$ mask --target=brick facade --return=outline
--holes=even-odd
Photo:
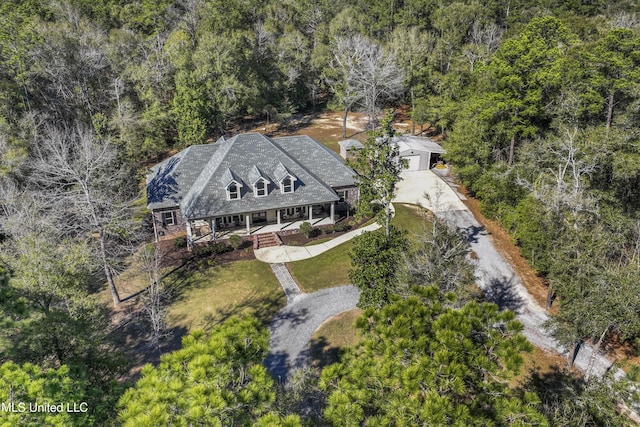
[[[186,224],[180,212],[179,207],[172,208],[153,211],[152,216],[158,240],[163,240],[177,236],[182,234],[186,234]]]

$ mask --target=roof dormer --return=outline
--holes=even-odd
[[[295,189],[295,182],[297,179],[282,163],[278,163],[274,172],[274,176],[278,182],[282,195],[283,194],[293,193]]]
[[[226,191],[227,200],[237,200],[241,198],[241,189],[243,185],[240,179],[228,168],[223,175],[221,180]]]
[[[262,172],[255,164],[249,173],[249,180],[253,187],[254,197],[263,197],[268,195],[269,191],[268,186],[271,182]]]

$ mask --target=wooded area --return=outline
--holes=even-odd
[[[295,114],[328,109],[342,113],[345,121],[351,110],[366,112],[372,130],[382,107],[408,106],[415,132],[425,130],[442,136],[447,160],[456,176],[481,203],[484,213],[508,229],[525,257],[548,285],[548,304],[555,312],[549,326],[560,342],[577,350],[588,339],[601,348],[610,343],[640,354],[640,5],[635,0],[552,1],[508,0],[443,2],[432,0],[139,0],[6,0],[0,3],[0,312],[0,363],[0,381],[65,383],[59,387],[31,390],[32,396],[52,399],[83,398],[96,410],[89,417],[58,420],[79,425],[117,423],[113,410],[126,385],[118,383],[126,364],[113,348],[112,313],[96,295],[107,287],[115,305],[121,302],[114,280],[141,242],[151,241],[143,218],[132,216],[132,201],[140,196],[139,184],[147,169],[172,150],[215,140],[245,119],[285,123]],[[571,386],[574,398],[533,398],[535,377],[519,402],[501,386],[491,383],[505,396],[493,421],[504,426],[511,411],[523,410],[532,422],[570,418],[577,411],[592,421],[612,419],[611,399],[601,414],[574,405],[591,396],[605,402],[614,392],[605,380]],[[410,285],[440,285],[443,292],[460,290],[469,280],[468,266],[458,257],[459,275],[438,266],[426,270],[414,262]],[[297,424],[269,392],[256,391],[268,404],[248,422]],[[451,230],[435,228],[415,254],[432,259],[433,245],[460,249]],[[353,358],[321,377],[327,394],[340,388],[357,361]],[[123,399],[120,421],[134,423],[135,398],[144,392],[143,382]],[[330,402],[327,423],[347,423],[341,415],[352,396],[340,395]],[[433,321],[457,314],[441,307],[416,310]],[[391,420],[383,407],[378,414],[362,410],[355,420]],[[386,295],[372,295],[369,306],[403,304]],[[400,280],[370,276],[355,269],[352,280]],[[387,226],[387,243],[391,252],[404,245],[389,240],[397,231]],[[480,309],[462,298],[454,305],[475,313]],[[374,244],[363,242],[353,250],[365,256]],[[142,376],[147,382],[159,380],[148,369]],[[254,373],[268,391],[273,384]],[[167,369],[163,375],[169,382],[176,374]],[[366,405],[375,406],[377,398],[369,396]],[[375,348],[368,348],[367,357],[375,358]],[[206,346],[193,337],[192,347]]]

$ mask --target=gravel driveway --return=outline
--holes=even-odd
[[[291,369],[305,365],[308,358],[308,345],[314,332],[323,322],[340,313],[355,308],[359,298],[359,291],[354,285],[330,288],[307,294],[301,294],[294,297],[293,301],[277,313],[269,328],[271,335],[269,346],[270,352],[264,363],[271,374],[280,381],[285,381]]]
[[[465,233],[476,256],[476,277],[478,285],[484,292],[488,299],[496,303],[502,308],[507,308],[517,313],[519,319],[524,326],[524,334],[534,346],[546,350],[554,350],[567,357],[568,351],[559,345],[541,325],[549,318],[546,311],[533,300],[511,266],[496,249],[490,235],[463,203],[459,199],[455,191],[431,171],[418,171],[414,172],[403,172],[403,178],[398,187],[398,194],[396,201],[419,204],[433,211],[437,216],[453,224]],[[583,345],[575,361],[575,365],[585,372],[593,353],[593,346]],[[598,355],[593,366],[593,374],[602,375],[611,368],[612,362],[606,356]],[[620,378],[624,373],[620,370],[616,370],[616,377]]]

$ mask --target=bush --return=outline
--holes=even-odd
[[[331,225],[328,226],[324,228],[324,233],[327,234],[331,234],[335,231],[333,226]]]
[[[334,228],[335,232],[342,232],[351,229],[351,226],[345,222],[344,221],[336,224],[335,224]]]
[[[216,242],[202,245],[194,245],[193,252],[194,256],[199,257],[205,257],[209,256],[213,254],[222,254],[231,251],[232,249],[230,246],[223,242]]]
[[[242,245],[242,239],[239,235],[235,234],[234,234],[229,237],[229,243],[233,249],[239,249]]]
[[[304,236],[308,238],[312,236],[314,229],[310,223],[308,222],[303,222],[300,227],[300,231]]]
[[[223,254],[232,250],[230,246],[223,242],[217,242],[210,245],[211,247],[211,252],[217,254]]]
[[[186,237],[181,236],[174,239],[173,244],[174,248],[177,249],[181,249],[186,247],[187,241]]]

